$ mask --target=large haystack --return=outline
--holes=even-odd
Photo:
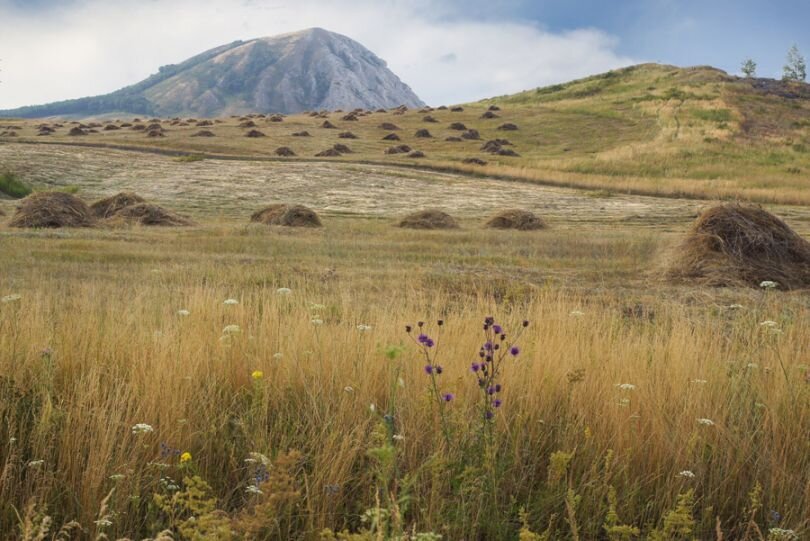
[[[190,226],[195,224],[189,219],[173,213],[159,206],[146,203],[139,203],[122,208],[109,218],[109,223],[114,224],[118,223],[135,224],[146,226]]]
[[[430,230],[439,229],[455,229],[459,228],[458,222],[450,215],[440,210],[431,209],[413,213],[407,216],[399,222],[399,227],[405,228]]]
[[[145,202],[144,199],[133,192],[121,192],[113,196],[94,202],[90,207],[91,211],[96,218],[108,218],[114,215],[123,208]]]
[[[486,228],[505,229],[514,229],[522,231],[527,231],[543,229],[547,227],[545,222],[533,213],[529,211],[517,209],[511,209],[500,212],[487,221]]]
[[[256,212],[251,217],[251,222],[261,223],[267,225],[277,225],[291,227],[321,227],[322,225],[320,218],[314,211],[305,206],[301,205],[274,204]]]
[[[92,227],[95,222],[90,208],[80,199],[71,194],[60,192],[37,192],[23,199],[18,207],[16,212],[9,224],[11,227],[28,228]]]
[[[712,286],[745,286],[758,287],[762,281],[776,281],[782,289],[797,289],[810,287],[810,242],[802,238],[780,219],[758,206],[735,204],[725,204],[708,209],[700,215],[685,238],[673,254],[667,273],[669,279]]]

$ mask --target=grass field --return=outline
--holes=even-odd
[[[415,540],[796,540],[810,535],[810,306],[806,292],[671,285],[662,278],[673,249],[702,208],[726,197],[758,200],[803,236],[810,236],[810,196],[801,182],[807,169],[806,126],[795,122],[802,111],[762,99],[708,69],[680,70],[650,66],[471,105],[462,112],[432,111],[441,123],[423,123],[424,113],[376,113],[350,122],[328,115],[340,130],[318,128],[324,119],[296,114],[278,122],[255,118],[266,138],[246,138],[237,118],[213,125],[214,138],[189,137],[200,127],[164,121],[165,136],[152,138],[126,128],[72,137],[67,122],[51,136],[36,136],[36,122],[14,122],[16,136],[0,136],[0,167],[36,190],[66,190],[90,202],[128,189],[195,220],[198,226],[174,228],[120,226],[26,231],[7,226],[17,203],[0,193],[0,198],[0,322],[0,539]],[[274,202],[307,204],[321,214],[322,229],[298,229],[249,224],[250,213]],[[450,121],[461,121],[488,138],[507,137],[521,157],[490,156],[478,150],[483,141],[445,142]],[[545,218],[550,228],[531,232],[484,229],[484,221],[504,208],[526,208]],[[424,208],[442,208],[460,219],[460,230],[416,231],[394,227],[399,217]],[[384,148],[403,142],[426,153],[422,159],[385,155]],[[317,160],[312,155],[340,141],[355,153]],[[383,121],[398,123],[402,142],[381,141]],[[499,119],[479,118],[492,102],[500,104]],[[277,146],[293,147],[298,158],[275,158]],[[460,163],[472,155],[490,161],[484,168]],[[515,133],[493,129],[505,121],[521,125]],[[434,133],[432,140],[412,137],[422,126]],[[348,129],[360,139],[338,139]],[[313,137],[291,137],[303,128]]]
[[[626,193],[712,199],[738,199],[787,204],[809,204],[805,181],[810,170],[810,89],[810,85],[775,82],[766,91],[711,68],[676,68],[671,66],[643,65],[557,86],[465,105],[460,113],[443,110],[372,113],[355,121],[344,121],[345,112],[330,113],[321,118],[301,114],[288,116],[278,123],[262,117],[251,119],[266,137],[245,138],[250,128],[241,128],[244,118],[219,119],[211,126],[197,126],[198,119],[162,120],[163,137],[150,137],[123,124],[150,125],[152,118],[134,122],[130,115],[99,120],[84,137],[67,135],[76,124],[64,123],[48,136],[39,136],[37,126],[56,122],[36,120],[0,122],[0,142],[70,143],[133,147],[168,152],[294,161],[357,162],[404,165],[526,180],[540,183]],[[508,139],[518,157],[496,156],[481,150],[482,144],[493,139]],[[446,141],[446,137],[459,137],[463,132],[450,128],[454,122],[479,131],[481,140]],[[386,149],[402,143],[425,154],[425,158],[411,158],[406,154],[386,155]],[[314,157],[337,143],[346,144],[353,152],[330,158]],[[385,122],[396,124],[400,142],[381,139],[393,131],[379,128]],[[298,156],[278,159],[275,150],[287,146]],[[491,105],[498,104],[497,118],[485,119],[481,117]],[[483,166],[462,163],[470,157],[488,162]],[[191,137],[202,129],[213,132],[215,137]],[[432,137],[416,138],[417,129],[427,129]],[[516,124],[518,131],[498,130],[505,123]],[[340,139],[339,133],[351,131],[358,139]],[[296,137],[291,134],[306,130],[311,137]],[[337,128],[321,128],[326,119]],[[432,116],[437,122],[425,122],[425,116]],[[121,129],[104,130],[110,124]]]

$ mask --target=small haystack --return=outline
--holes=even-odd
[[[275,150],[275,154],[278,156],[287,157],[292,157],[296,156],[295,152],[291,149],[288,147],[280,147]]]
[[[503,131],[516,131],[519,129],[518,126],[512,123],[505,123],[500,126],[496,129]]]
[[[416,150],[418,151],[414,151],[409,154],[408,153],[408,157],[413,158],[417,158],[417,159],[426,157],[426,155],[424,152],[420,151]]]
[[[494,111],[488,110],[480,116],[483,119],[494,119],[499,118],[499,114],[498,116]]]
[[[118,130],[121,128],[120,127],[114,124],[108,124],[102,129],[105,131],[113,131]]]
[[[347,145],[338,143],[333,146],[333,149],[340,153],[353,153],[353,151]]]
[[[84,129],[80,127],[76,126],[72,128],[71,128],[69,132],[68,133],[69,136],[84,136],[88,135],[88,132]]]
[[[266,135],[262,132],[258,130],[254,129],[252,129],[245,134],[246,137],[252,138],[256,138],[265,137]]]
[[[92,214],[97,218],[103,219],[111,217],[124,208],[145,202],[145,199],[132,192],[121,192],[113,196],[94,202],[90,207]]]
[[[501,109],[499,106],[495,105],[491,105],[488,109],[488,111],[500,111]]]
[[[215,137],[215,135],[212,131],[208,130],[201,130],[190,136],[195,137]]]
[[[243,122],[242,122],[237,126],[240,128],[244,128],[242,129],[249,128],[253,128],[257,127],[257,124],[252,120],[247,120]]]
[[[214,125],[212,124],[214,123],[209,120],[200,120],[202,121],[198,121],[196,124],[197,127],[206,127]]]
[[[487,165],[487,162],[479,158],[471,157],[473,158],[467,158],[462,161],[462,163],[483,166]]]
[[[358,117],[356,113],[349,113],[342,117],[343,122],[344,121],[359,121]]]
[[[481,138],[480,133],[475,129],[470,129],[465,131],[464,131],[461,136],[463,139],[472,140],[480,140]]]
[[[402,139],[395,133],[390,133],[383,137],[382,140],[391,141],[398,141]]]
[[[300,132],[296,132],[292,133],[292,136],[297,137],[309,137],[312,135],[307,131],[298,131]]]
[[[122,208],[108,219],[108,223],[115,225],[116,223],[137,224],[144,226],[190,226],[195,224],[191,220],[173,213],[159,206],[146,203],[140,203]]]
[[[438,123],[439,121],[434,117],[430,115],[427,115],[422,118],[423,122],[430,123]]]
[[[467,127],[462,123],[458,122],[454,122],[449,125],[449,129],[459,131],[463,131],[467,130]]]
[[[333,148],[330,148],[315,154],[315,157],[337,157],[341,156],[341,153],[337,150]]]
[[[433,137],[429,130],[422,128],[424,129],[418,129],[415,133],[415,137],[418,138],[431,138]]]
[[[546,223],[532,212],[518,209],[513,209],[500,212],[487,221],[486,228],[505,229],[514,229],[522,231],[526,231],[543,229],[547,227]]]
[[[329,121],[327,119],[326,122],[325,120],[321,126],[321,127],[325,129],[337,129],[337,126],[336,126]]]
[[[92,227],[95,222],[90,208],[80,199],[70,194],[62,192],[36,192],[22,200],[9,224],[11,227],[28,228]]]
[[[379,128],[385,130],[389,131],[393,131],[400,130],[400,128],[396,125],[392,123],[388,122],[384,122],[379,125]]]
[[[358,139],[358,136],[349,131],[345,132],[341,132],[338,136],[339,138],[344,139]]]
[[[460,137],[452,136],[448,136],[450,137],[446,137],[445,140],[447,142],[461,142],[463,141]]]
[[[275,225],[291,227],[321,227],[322,223],[318,215],[312,210],[305,206],[299,205],[275,204],[255,212],[251,217],[251,222],[260,223],[267,225]]]
[[[389,155],[402,154],[406,154],[412,151],[411,147],[405,144],[392,147],[385,150],[385,154]]]
[[[165,136],[162,130],[149,130],[146,135],[149,137],[165,137]]]
[[[673,253],[667,273],[668,279],[712,286],[745,286],[758,287],[762,281],[775,281],[782,289],[800,289],[810,287],[810,243],[792,230],[785,222],[758,206],[731,203],[710,208],[700,215],[685,238]]]
[[[464,111],[463,107],[457,106],[455,107],[453,107],[449,110],[452,112],[462,112]]]
[[[282,122],[284,121],[284,117],[282,115],[276,114],[269,117],[268,116],[268,120],[271,122]]]
[[[440,210],[432,209],[414,213],[409,215],[399,222],[398,226],[404,228],[430,230],[439,229],[455,229],[459,228],[458,222],[450,215]]]

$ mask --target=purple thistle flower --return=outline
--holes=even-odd
[[[426,334],[422,333],[417,337],[418,342],[422,344],[425,344],[428,339],[429,341],[429,337]]]
[[[478,363],[472,363],[471,368],[471,369],[473,372],[477,372],[481,369],[481,365]]]
[[[449,402],[453,400],[454,399],[454,395],[451,393],[446,393],[442,395],[442,397],[445,402]]]
[[[424,345],[429,348],[432,348],[435,344],[434,340],[433,340],[429,338],[425,341]]]
[[[487,393],[490,395],[492,395],[496,393],[495,387],[490,386],[487,390]]]
[[[496,399],[495,401],[494,399],[493,405],[495,408],[499,408],[502,404],[502,400],[498,399]]]
[[[520,349],[516,346],[512,346],[509,351],[511,355],[516,356],[520,353]]]
[[[494,417],[494,413],[492,411],[488,410],[485,414],[485,418],[488,420],[490,420]]]
[[[488,351],[492,351],[493,347],[493,346],[492,342],[488,341],[483,345],[484,350]]]
[[[431,365],[426,365],[424,368],[425,373],[429,375],[432,375],[434,371],[434,367]]]
[[[493,325],[495,322],[494,318],[491,316],[487,316],[485,319],[485,324],[489,325]]]
[[[495,324],[492,328],[495,334],[502,334],[503,330],[504,329],[500,326],[502,325]]]

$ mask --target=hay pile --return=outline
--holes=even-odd
[[[418,129],[415,133],[415,137],[418,138],[431,138],[433,137],[429,131],[429,130],[422,128],[424,129]]]
[[[402,154],[406,154],[412,151],[411,147],[405,144],[392,147],[385,150],[385,154],[389,155]]]
[[[345,132],[341,132],[338,136],[339,138],[344,139],[358,139],[358,136],[349,131]]]
[[[513,209],[500,212],[487,221],[486,228],[505,229],[514,229],[522,231],[527,231],[543,229],[547,227],[545,222],[533,213],[529,211],[517,209]]]
[[[315,157],[337,157],[341,156],[341,155],[340,151],[339,151],[334,148],[330,148],[315,154]]]
[[[480,116],[483,119],[492,119],[499,118],[499,115],[490,110],[488,110]]]
[[[113,196],[94,202],[90,207],[92,214],[97,218],[103,219],[108,218],[114,215],[119,211],[127,207],[145,202],[145,199],[132,192],[121,192]]]
[[[74,126],[76,127],[71,128],[69,132],[68,133],[69,136],[83,136],[88,135],[88,132],[84,129],[78,126]]]
[[[424,116],[422,120],[427,123],[437,123],[439,122],[437,119],[430,115],[426,115],[428,116]]]
[[[668,278],[675,281],[685,281],[711,286],[747,286],[758,287],[762,281],[776,281],[782,289],[798,289],[810,287],[810,243],[798,235],[783,221],[760,207],[733,203],[716,206],[707,210],[700,215],[685,238],[673,253],[667,273]]]
[[[383,137],[382,140],[393,141],[398,141],[402,139],[395,133],[390,133]]]
[[[400,129],[398,126],[392,123],[388,122],[384,122],[379,125],[379,128],[384,130],[391,131],[395,131]]]
[[[298,131],[300,132],[296,132],[292,133],[292,136],[299,137],[309,137],[312,135],[307,131]]]
[[[284,117],[282,115],[276,114],[269,117],[269,119],[270,122],[282,122],[284,121]]]
[[[291,227],[321,227],[322,223],[317,214],[306,206],[300,205],[275,204],[255,212],[251,217],[251,222],[260,223],[267,225],[277,225]]]
[[[11,227],[28,228],[92,227],[95,221],[89,207],[80,199],[70,194],[61,192],[37,192],[22,200],[9,224]]]
[[[479,158],[471,157],[472,158],[467,158],[462,161],[462,163],[467,164],[471,164],[476,165],[483,166],[487,165],[487,162]]]
[[[325,120],[321,126],[321,127],[325,129],[337,129],[337,126],[336,126],[329,121],[327,119],[326,122]]]
[[[464,139],[471,140],[480,140],[481,138],[480,133],[475,129],[469,129],[462,133],[461,137]]]
[[[417,159],[426,157],[425,153],[417,150],[418,151],[414,151],[409,154],[408,153],[408,157],[413,158],[417,158]]]
[[[108,219],[108,223],[115,225],[116,223],[137,224],[145,226],[190,226],[195,224],[191,220],[173,213],[159,206],[146,203],[139,203],[121,209]]]
[[[253,128],[257,127],[257,125],[254,121],[250,120],[246,120],[248,121],[241,122],[238,126],[240,128]]]
[[[463,107],[457,106],[455,107],[453,107],[449,110],[452,112],[462,112],[464,111]]]
[[[399,222],[399,227],[404,228],[429,230],[440,229],[455,229],[459,228],[458,222],[450,215],[440,210],[432,209],[421,211],[409,215]]]
[[[335,144],[332,148],[338,152],[341,153],[353,153],[353,151],[347,145],[338,143],[339,144]]]
[[[256,138],[265,137],[264,133],[258,130],[254,129],[252,129],[245,134],[246,137],[252,138]]]
[[[215,135],[212,131],[208,130],[201,130],[192,135],[192,137],[214,137]]]
[[[463,131],[467,130],[467,127],[462,123],[458,122],[454,122],[449,125],[449,129],[459,131]]]
[[[296,156],[295,152],[291,149],[288,147],[280,147],[275,150],[275,154],[278,156],[287,157],[291,157]]]
[[[518,126],[512,123],[505,123],[500,126],[496,129],[503,131],[516,131],[519,129]]]

